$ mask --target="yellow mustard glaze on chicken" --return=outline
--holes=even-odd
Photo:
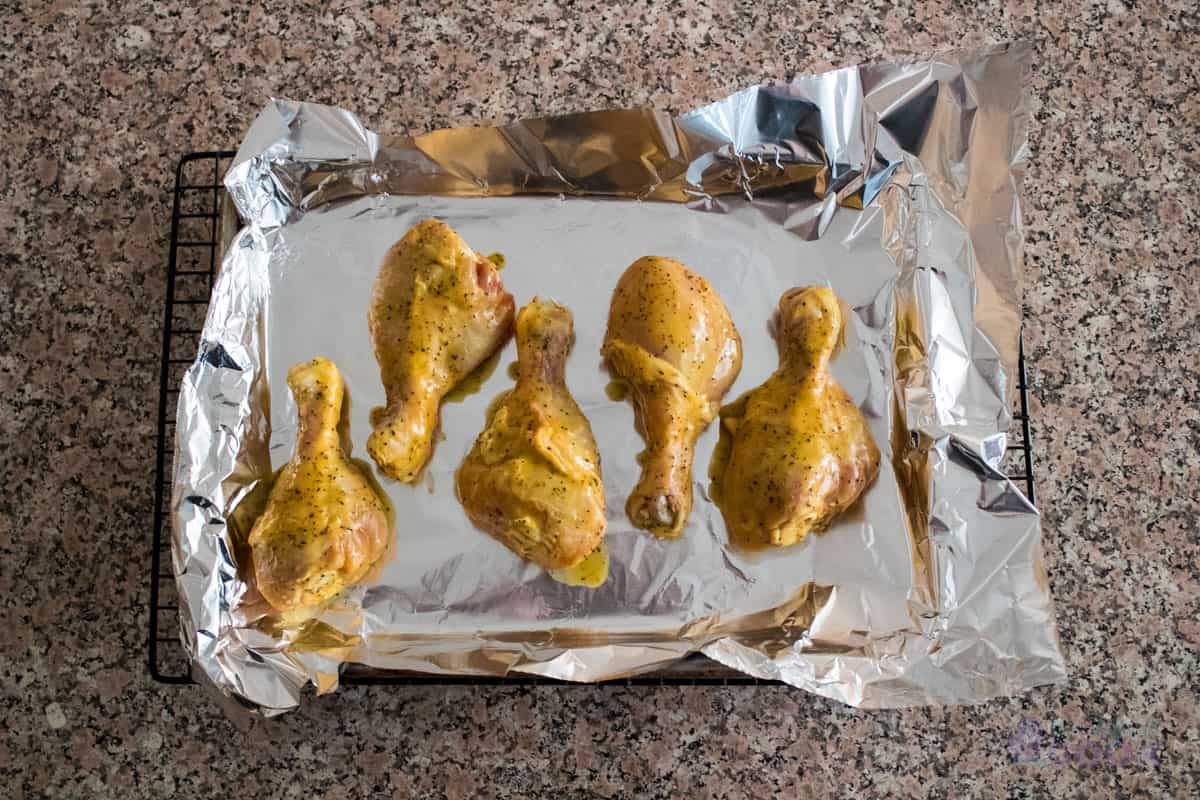
[[[641,477],[626,503],[626,514],[634,525],[662,537],[676,537],[683,531],[692,508],[692,467],[696,440],[717,415],[719,403],[741,371],[741,340],[725,305],[708,282],[673,259],[648,256],[636,260],[621,277],[614,292],[602,354],[614,374],[626,384],[633,399],[636,424],[647,445],[640,457]]]
[[[272,607],[283,614],[314,608],[361,579],[386,550],[391,536],[387,508],[368,480],[343,451],[337,429],[344,397],[344,382],[334,363],[322,357],[292,366],[287,377],[298,412],[298,432],[294,454],[275,479],[264,512],[253,525],[247,541],[251,549],[257,588]]]
[[[372,416],[373,431],[367,443],[368,451],[382,472],[405,483],[415,481],[431,455],[442,402],[448,392],[502,346],[510,336],[515,305],[512,295],[505,291],[495,262],[476,253],[446,224],[430,218],[417,224],[387,252],[375,283],[368,311],[369,327],[388,403],[381,413]]]
[[[601,585],[606,581],[609,570],[609,557],[606,545],[602,542],[595,549],[576,564],[565,568],[550,570],[551,577],[558,582],[565,585],[595,588]]]
[[[565,384],[565,365],[574,340],[572,314],[557,303],[535,299],[517,315],[518,376],[516,386],[493,404],[484,428],[456,474],[456,491],[471,522],[524,558],[551,570],[574,567],[598,548],[606,527],[604,491],[601,479],[599,455],[591,428]]]
[[[723,514],[732,543],[749,548],[789,545],[801,540],[811,531],[822,531],[835,517],[853,504],[878,475],[880,454],[859,408],[832,378],[827,369],[841,332],[842,315],[836,294],[823,286],[791,289],[781,297],[775,331],[780,350],[780,366],[766,382],[721,410],[721,439],[711,464],[713,497]]]

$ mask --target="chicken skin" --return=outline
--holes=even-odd
[[[506,342],[511,332],[515,306],[512,295],[505,291],[495,263],[475,253],[447,224],[429,218],[415,226],[388,251],[375,282],[368,313],[369,327],[386,394],[386,407],[372,418],[373,431],[366,447],[382,472],[402,482],[414,482],[431,455],[443,397]]]
[[[780,366],[766,382],[721,410],[721,437],[711,467],[713,497],[722,511],[732,543],[743,547],[786,546],[802,540],[810,531],[822,531],[836,516],[853,504],[879,473],[880,454],[860,410],[828,372],[829,361],[841,334],[842,316],[837,296],[825,286],[789,289],[781,298],[774,328],[780,351]]]
[[[679,537],[692,510],[692,466],[696,440],[717,415],[719,403],[741,370],[741,339],[723,302],[708,282],[673,259],[649,256],[638,259],[624,272],[614,292],[602,354],[613,372],[629,384],[638,429],[647,445],[640,457],[642,476],[628,499],[625,512],[634,525],[661,537]]]
[[[298,432],[294,453],[277,477],[271,489],[265,510],[254,524],[248,538],[258,590],[277,612],[288,613],[314,608],[361,579],[386,550],[391,536],[386,507],[366,478],[343,452],[337,429],[343,402],[345,384],[336,366],[329,360],[317,358],[291,367],[287,378],[298,410]]]
[[[572,315],[567,309],[555,303],[534,298],[517,316],[516,333],[518,354],[516,387],[495,401],[485,426],[457,473],[455,490],[471,522],[524,558],[552,571],[578,565],[600,545],[606,527],[605,502],[598,451],[591,428],[565,384],[565,365],[574,340]]]

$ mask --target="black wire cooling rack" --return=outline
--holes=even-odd
[[[176,409],[182,377],[195,355],[221,253],[239,224],[220,181],[234,154],[230,151],[193,152],[181,158],[176,171],[165,303],[157,429],[157,450],[151,569],[148,650],[149,672],[153,679],[164,684],[191,684],[188,658],[179,637],[178,597],[170,562],[170,510]],[[1010,479],[1023,486],[1030,501],[1035,502],[1026,364],[1022,348],[1019,363],[1019,408],[1015,413],[1004,468]],[[664,670],[617,681],[626,684],[754,684],[760,681],[729,669],[697,654]],[[532,676],[494,677],[448,676],[385,672],[350,665],[341,676],[343,684],[518,684],[559,683]]]

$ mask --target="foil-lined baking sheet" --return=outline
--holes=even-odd
[[[305,686],[333,690],[342,664],[478,676],[527,673],[574,681],[596,681],[653,670],[698,650],[735,669],[864,707],[980,701],[1065,677],[1041,555],[1039,514],[999,469],[1011,418],[1020,325],[1021,228],[1017,189],[1026,151],[1028,47],[1012,46],[917,63],[869,65],[755,87],[679,117],[650,110],[602,111],[396,139],[373,133],[350,111],[308,103],[274,100],[257,116],[225,181],[246,224],[227,248],[195,362],[184,377],[178,412],[172,558],[181,596],[182,634],[197,673],[223,693],[269,715],[297,706]],[[454,496],[453,474],[482,428],[488,402],[511,385],[512,342],[476,388],[443,405],[441,439],[420,485],[381,481],[397,519],[393,550],[371,575],[303,626],[275,622],[239,567],[241,549],[271,474],[290,457],[297,422],[285,376],[289,365],[321,354],[337,362],[346,380],[352,457],[365,459],[370,410],[385,401],[365,322],[368,295],[385,251],[413,225],[428,216],[446,220],[477,252],[504,254],[503,280],[519,304],[549,296],[572,309],[577,337],[566,378],[599,441],[608,508],[609,578],[599,589],[563,585],[472,527]],[[682,538],[664,542],[631,527],[623,512],[642,448],[629,403],[610,399],[599,352],[612,288],[629,263],[647,254],[671,256],[708,279],[728,306],[744,341],[744,365],[726,403],[762,382],[778,364],[768,325],[781,293],[795,285],[831,285],[843,302],[848,323],[831,371],[863,411],[884,458],[878,481],[828,531],[789,548],[749,553],[730,547],[706,477],[718,429],[712,424],[695,448],[695,507]]]

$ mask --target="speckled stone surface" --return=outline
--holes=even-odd
[[[1023,3],[775,3],[495,4],[307,3],[295,11],[235,9],[231,3],[0,3],[0,479],[0,797],[525,797],[563,790],[580,797],[1016,796],[1196,796],[1200,791],[1200,571],[1200,134],[1200,19],[1195,2]],[[376,130],[403,131],[603,107],[649,104],[676,111],[715,99],[761,79],[1016,38],[1032,40],[1038,53],[1032,155],[1026,182],[1026,324],[1046,547],[1071,682],[977,707],[861,712],[782,687],[348,688],[270,723],[232,723],[199,688],[155,686],[144,665],[159,347],[173,167],[181,153],[235,145],[252,115],[272,93],[356,108]],[[1114,727],[1126,728],[1124,751],[1108,754]],[[1025,762],[1040,735],[1039,762]]]

